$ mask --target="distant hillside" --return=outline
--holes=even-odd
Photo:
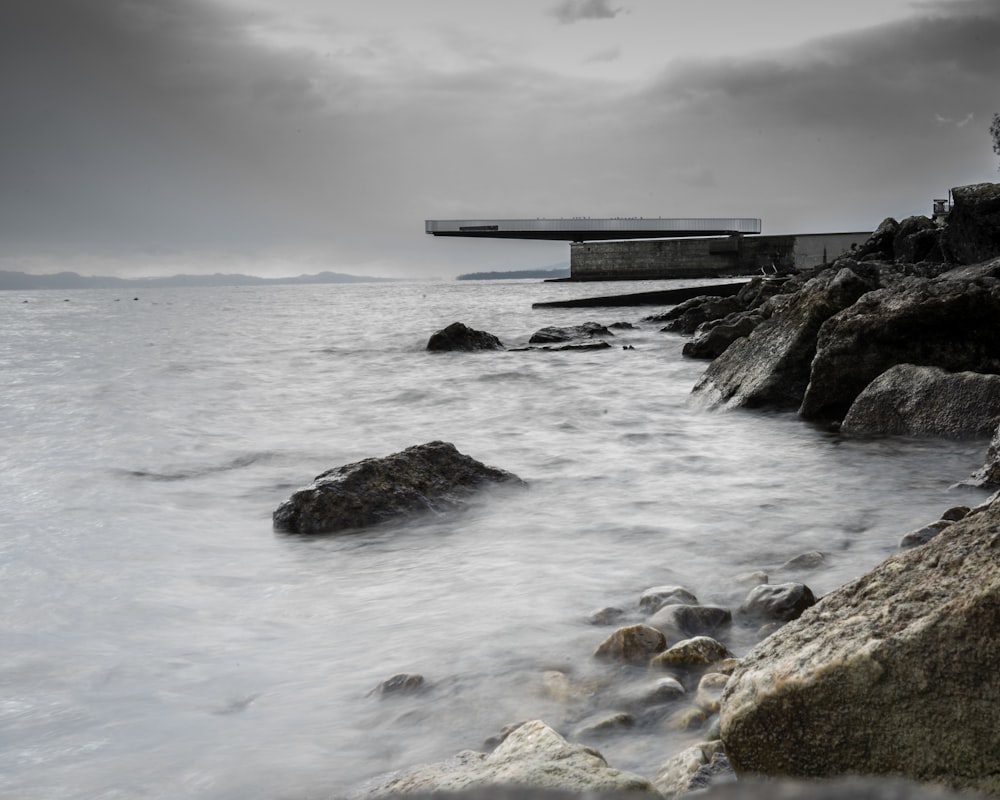
[[[377,282],[387,282],[392,279],[364,277],[331,272],[323,272],[313,275],[301,275],[296,277],[268,278],[239,274],[181,275],[158,278],[128,279],[112,277],[89,277],[70,272],[42,275],[34,275],[21,272],[0,271],[0,290],[28,290],[98,288],[133,288],[266,285],[311,284],[339,284]]]
[[[560,264],[543,268],[523,270],[481,272],[458,275],[455,280],[491,280],[514,279],[551,279],[566,278],[570,276],[570,269],[568,264]]]

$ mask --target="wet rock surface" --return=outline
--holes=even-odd
[[[909,364],[900,364],[889,368],[872,381],[854,400],[840,428],[843,433],[861,435],[873,434],[936,437],[955,439],[989,437],[1000,424],[1000,376],[969,372],[951,373],[937,367],[922,367]]]
[[[1000,503],[995,498],[923,545],[894,555],[866,575],[833,592],[751,650],[741,661],[722,698],[721,736],[736,773],[824,777],[855,773],[895,775],[992,792],[1000,791],[1000,735],[994,711],[1000,701],[1000,645],[995,633],[1000,625]]]
[[[434,352],[457,351],[503,350],[504,346],[498,337],[487,332],[473,329],[460,322],[456,322],[436,332],[430,337],[426,349]]]
[[[273,523],[276,529],[296,533],[311,534],[328,533],[366,527],[417,512],[453,510],[464,505],[475,492],[491,484],[524,485],[522,480],[510,472],[483,464],[460,452],[450,443],[434,441],[382,458],[372,458],[339,467],[317,476],[311,485],[296,492],[273,512]]]

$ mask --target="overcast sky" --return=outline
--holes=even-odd
[[[953,186],[1000,179],[988,131],[993,112],[1000,111],[1000,0],[501,0],[3,0],[0,10],[0,269],[134,275],[228,271],[291,275],[324,270],[393,277],[446,277],[473,270],[531,268],[568,260],[567,244],[433,238],[423,233],[425,219],[562,216],[761,217],[765,233],[872,230],[884,217],[923,214]]]

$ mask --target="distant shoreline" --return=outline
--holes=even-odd
[[[278,285],[382,283],[397,282],[397,279],[359,276],[330,272],[292,277],[267,278],[242,274],[178,275],[166,277],[145,278],[91,277],[72,272],[38,275],[20,272],[0,271],[0,291],[20,291],[121,288],[126,289],[181,287],[257,286]]]

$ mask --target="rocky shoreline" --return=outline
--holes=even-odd
[[[483,751],[464,751],[451,760],[375,779],[355,791],[357,799],[514,786],[573,793],[637,792],[667,798],[710,787],[710,796],[947,797],[946,787],[1000,795],[1000,643],[1000,491],[973,509],[958,504],[917,532],[901,531],[900,551],[867,574],[817,600],[804,581],[824,555],[805,552],[772,571],[733,577],[744,598],[732,608],[705,606],[684,586],[651,587],[629,608],[605,608],[591,614],[591,623],[613,629],[596,644],[591,660],[602,667],[580,678],[554,669],[540,678],[550,698],[586,698],[590,713],[565,737],[541,720],[521,721],[494,735]],[[924,218],[885,221],[861,248],[812,273],[752,280],[734,296],[693,298],[645,321],[691,336],[683,355],[710,361],[693,394],[709,406],[793,410],[805,421],[853,436],[896,435],[973,439],[993,436],[981,471],[953,479],[991,491],[1000,486],[1000,183],[953,189],[955,205],[942,226]],[[618,771],[588,744],[608,732],[651,723],[672,730],[702,730],[704,740],[665,760],[654,776]],[[498,338],[457,323],[431,337],[428,350],[503,350]],[[587,347],[614,337],[612,328],[590,323],[577,329],[542,329],[532,342]],[[472,462],[444,443],[431,443],[470,476],[460,495],[486,481],[521,482],[515,476]],[[427,689],[422,675],[396,675],[372,691],[381,699]],[[737,659],[725,643],[735,628],[758,643]],[[382,491],[394,492],[392,472],[363,461]],[[856,775],[872,779],[866,783],[813,784],[807,781]],[[760,790],[755,778],[808,779]],[[357,492],[377,505],[381,502],[370,484]],[[402,511],[437,506],[416,497]],[[406,491],[419,494],[419,480],[408,474]],[[450,508],[453,490],[434,486]],[[744,795],[716,785],[736,781]],[[284,505],[275,525],[291,517]]]

